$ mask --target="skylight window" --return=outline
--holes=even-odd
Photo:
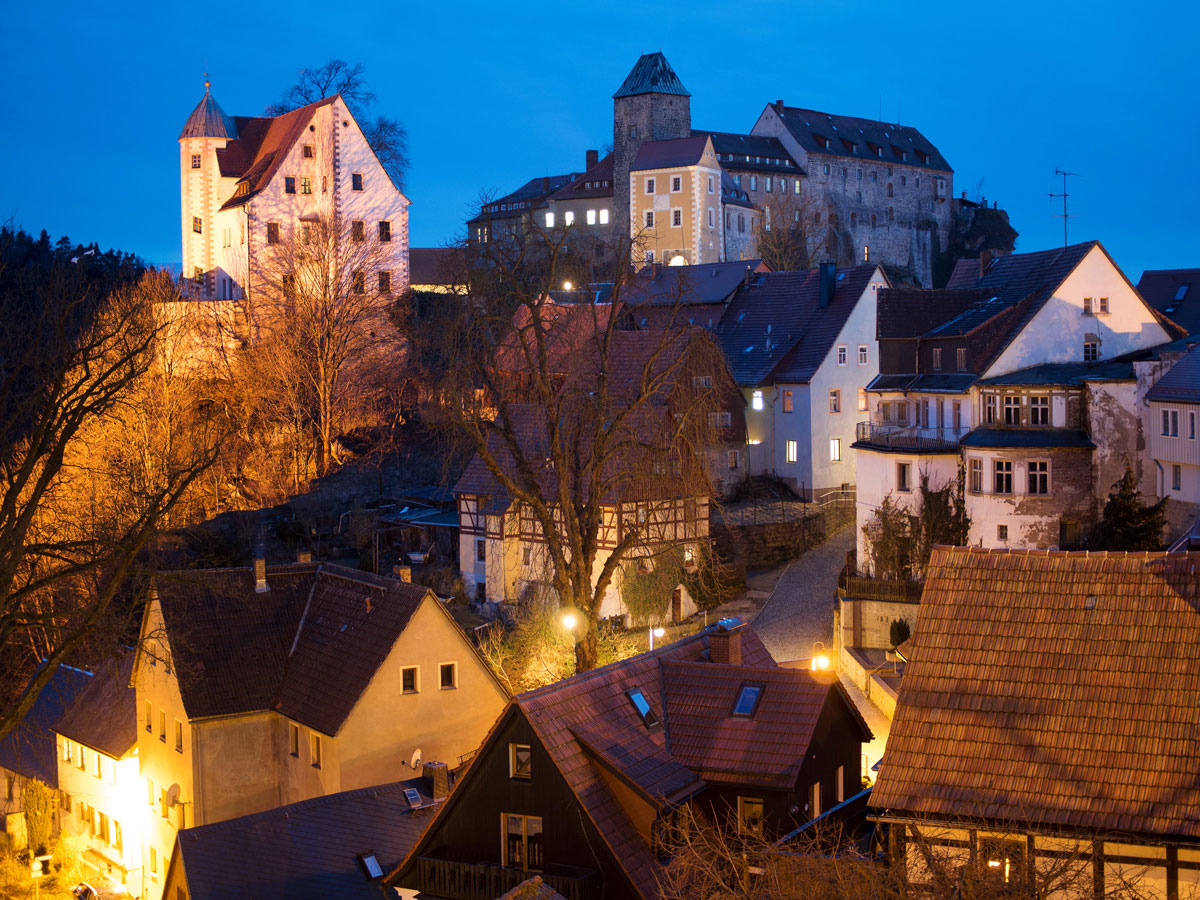
[[[411,808],[417,808],[421,805],[421,801],[419,793],[416,789],[408,788],[404,790],[404,795]]]
[[[757,682],[743,682],[731,714],[735,716],[748,718],[753,716],[763,693],[765,689],[765,684]]]
[[[368,854],[362,854],[358,857],[361,865],[368,878],[373,879],[378,879],[383,877],[383,872],[375,854],[372,853]]]
[[[652,728],[658,725],[660,721],[659,717],[651,708],[640,689],[632,689],[626,693],[641,718],[646,728]]]

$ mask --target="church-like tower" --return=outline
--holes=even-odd
[[[630,236],[630,168],[643,141],[683,138],[691,135],[690,94],[660,51],[641,56],[614,96],[613,133],[614,186],[613,202],[615,225],[618,233]]]
[[[216,213],[225,198],[219,197],[220,175],[217,150],[225,147],[228,142],[237,138],[237,131],[234,121],[224,113],[211,94],[210,84],[206,79],[204,96],[189,116],[179,136],[180,156],[181,220],[183,274],[190,281],[193,299],[212,299],[216,297],[217,243]]]

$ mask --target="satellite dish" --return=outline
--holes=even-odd
[[[165,800],[166,804],[170,807],[174,807],[179,801],[179,797],[181,790],[179,783],[173,783],[167,790]]]
[[[416,769],[422,764],[422,752],[418,747],[413,753],[409,764],[412,769]]]

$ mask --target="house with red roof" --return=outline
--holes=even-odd
[[[657,874],[669,850],[669,833],[685,811],[712,827],[727,828],[763,837],[782,836],[822,814],[848,808],[861,790],[861,744],[872,736],[838,682],[808,671],[778,668],[751,627],[729,619],[672,644],[514,697],[430,826],[398,868],[385,879],[385,886],[415,889],[424,897],[452,900],[497,896],[534,874],[562,896],[576,900],[659,897]]]

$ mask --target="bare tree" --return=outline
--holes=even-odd
[[[322,65],[299,70],[296,82],[284,90],[279,99],[265,110],[267,115],[276,116],[309,104],[334,94],[340,94],[356,117],[367,141],[375,152],[381,164],[398,189],[404,190],[404,179],[408,166],[408,137],[406,129],[397,118],[370,115],[378,96],[367,84],[365,66],[360,63],[352,63],[334,57]]]
[[[624,331],[623,292],[628,256],[604,278],[593,269],[600,254],[586,250],[571,228],[543,232],[536,229],[520,241],[491,242],[478,250],[473,269],[463,274],[464,293],[447,295],[443,322],[425,331],[437,348],[424,356],[449,362],[431,387],[437,423],[476,454],[474,463],[493,479],[492,500],[507,503],[507,520],[536,546],[548,582],[562,606],[576,610],[575,670],[593,669],[599,656],[597,632],[604,598],[630,560],[650,558],[679,543],[695,546],[707,539],[708,501],[713,492],[706,454],[722,439],[722,402],[733,392],[717,347],[705,331],[688,325],[684,316],[669,317],[656,331]],[[565,282],[583,286],[603,280],[611,292],[607,302],[596,302],[592,290],[556,295]]]
[[[126,605],[118,602],[139,567],[139,557],[198,478],[214,460],[219,440],[171,440],[169,451],[156,439],[133,478],[127,465],[130,448],[112,442],[112,424],[140,402],[151,379],[164,326],[154,307],[166,277],[152,272],[139,284],[98,297],[79,276],[75,263],[62,258],[44,277],[30,278],[2,271],[5,328],[0,333],[0,474],[4,488],[0,509],[0,704],[0,737],[9,731],[31,707],[59,665],[115,639]],[[208,429],[208,413],[202,402],[190,409],[188,428],[203,433]]]
[[[756,225],[758,254],[773,271],[793,271],[810,269],[836,251],[831,245],[831,239],[836,230],[836,225],[826,204],[813,199],[807,194],[779,193],[761,208],[762,214]]]
[[[303,221],[260,255],[254,274],[254,325],[256,336],[240,357],[236,380],[242,390],[254,393],[261,426],[268,430],[283,427],[307,445],[310,441],[316,476],[324,475],[335,460],[337,438],[346,430],[371,419],[373,407],[402,363],[402,343],[389,313],[394,305],[391,288],[394,245],[365,232],[363,223],[340,223],[328,215]]]

